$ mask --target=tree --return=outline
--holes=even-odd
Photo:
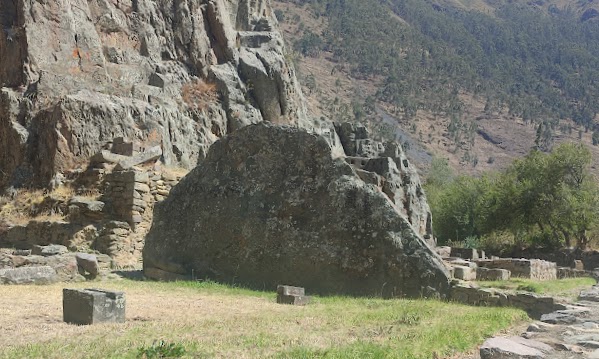
[[[535,227],[545,236],[547,245],[562,244],[569,248],[575,243],[580,248],[585,248],[588,244],[587,232],[596,225],[599,214],[595,207],[599,192],[596,184],[591,177],[589,171],[591,160],[591,153],[584,145],[562,144],[549,154],[534,150],[524,158],[516,161],[499,179],[495,193],[490,198],[492,217],[502,219],[498,222],[487,221],[485,231],[500,230],[510,230],[514,232],[525,230],[530,231]]]
[[[595,146],[599,145],[599,132],[596,128],[593,132],[592,137],[592,144]]]
[[[488,186],[490,183],[487,178],[483,178],[479,179],[466,176],[460,176],[447,185],[445,185],[441,191],[429,197],[429,201],[433,215],[434,234],[438,237],[440,243],[445,243],[450,240],[458,241],[470,237],[475,237],[481,235],[479,228],[481,228],[480,223],[483,219],[485,198],[488,191]]]
[[[589,242],[589,231],[597,227],[599,220],[599,210],[596,205],[599,198],[599,188],[590,174],[591,154],[585,146],[578,144],[562,144],[549,154],[536,150],[531,151],[526,157],[515,161],[507,170],[496,175],[488,175],[480,178],[460,177],[448,182],[439,170],[443,166],[435,165],[434,175],[427,181],[426,187],[433,216],[435,234],[441,243],[450,239],[458,240],[473,236],[485,236],[500,232],[510,232],[514,237],[527,236],[529,243],[545,247],[554,248],[559,246],[586,248]]]

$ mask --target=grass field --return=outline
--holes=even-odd
[[[392,300],[340,297],[316,297],[310,306],[298,307],[275,304],[275,292],[258,292],[211,283],[180,282],[176,283],[161,283],[125,280],[108,281],[67,285],[74,288],[93,287],[125,291],[127,303],[127,322],[123,324],[106,324],[90,326],[68,325],[62,322],[62,285],[42,286],[0,286],[0,358],[140,358],[140,348],[151,349],[159,340],[185,351],[184,357],[197,358],[446,358],[474,349],[487,337],[526,319],[523,311],[505,308],[478,308],[430,300]]]
[[[480,281],[476,283],[482,287],[490,287],[507,290],[519,290],[569,299],[576,299],[582,289],[586,289],[596,284],[594,279],[587,277],[583,277],[579,278],[572,278],[555,280],[539,281],[521,278],[512,278],[507,281]]]

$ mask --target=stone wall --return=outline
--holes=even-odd
[[[557,310],[566,309],[564,305],[556,302],[554,298],[527,293],[509,293],[490,288],[481,288],[471,285],[456,284],[452,286],[450,293],[450,299],[457,302],[470,305],[489,306],[501,306],[499,307],[509,306],[519,308],[525,310],[531,317],[539,319],[541,315],[553,312]]]
[[[169,194],[171,190],[179,181],[182,177],[166,172],[155,172],[150,181],[150,193],[152,197],[155,202],[159,202],[165,199]]]
[[[506,269],[510,271],[512,277],[517,277],[528,278],[536,280],[550,280],[557,279],[557,267],[556,263],[535,259],[523,259],[501,258],[502,259],[484,260],[477,260],[476,262],[478,266],[486,268],[493,268]]]
[[[140,255],[142,249],[143,243],[134,239],[132,235],[132,230],[129,224],[125,222],[115,221],[108,221],[99,232],[98,236],[93,244],[93,249],[108,255],[114,259],[116,263],[120,265],[127,264],[132,264],[136,262]]]
[[[116,171],[107,175],[105,179],[105,191],[102,199],[107,203],[110,213],[114,215],[114,218],[128,223],[134,230],[143,220],[143,215],[153,199],[150,195],[149,176],[147,172],[133,170]]]
[[[25,249],[29,249],[34,245],[41,245],[58,244],[66,246],[73,249],[82,249],[89,246],[93,241],[96,235],[96,228],[93,226],[85,226],[59,221],[31,221],[27,224],[10,227],[0,239],[0,243],[6,246]]]
[[[590,272],[583,270],[573,268],[565,267],[558,267],[557,270],[557,275],[558,279],[572,278],[587,277],[591,277],[592,275]]]
[[[466,259],[484,259],[486,258],[485,253],[484,251],[470,248],[461,248],[451,247],[450,253],[450,257],[454,257]]]
[[[9,247],[28,249],[35,245],[61,244],[74,251],[86,251],[95,250],[101,253],[110,255],[118,266],[135,266],[140,260],[146,234],[151,224],[154,204],[165,199],[171,189],[181,178],[182,174],[173,174],[170,170],[139,168],[113,172],[107,167],[98,186],[104,193],[99,201],[76,196],[69,200],[67,221],[32,221],[23,225],[12,226],[0,235],[0,244]]]
[[[582,251],[575,249],[569,249],[565,248],[557,250],[553,250],[536,248],[509,248],[501,252],[494,252],[493,255],[503,258],[513,258],[536,259],[540,259],[551,262],[555,262],[558,266],[565,267],[570,267],[573,260],[581,258]]]

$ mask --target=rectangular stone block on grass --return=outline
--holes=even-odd
[[[287,286],[283,285],[279,285],[277,288],[277,303],[281,304],[285,304],[296,305],[301,306],[309,304],[311,299],[309,296],[305,296],[305,289],[300,287]]]
[[[88,325],[107,322],[118,323],[125,323],[125,296],[123,292],[110,291],[97,289],[85,289],[81,290],[64,288],[63,291],[63,319],[66,323],[81,325]]]

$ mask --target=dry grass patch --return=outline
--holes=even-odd
[[[216,84],[206,82],[202,80],[196,80],[183,85],[181,91],[183,101],[191,108],[197,110],[205,110],[210,105],[218,102],[219,96],[217,89]]]
[[[52,191],[20,189],[19,188],[13,198],[6,196],[0,197],[0,217],[5,223],[13,225],[24,225],[31,221],[57,221],[64,220],[66,213],[66,203],[75,196],[82,197],[91,200],[97,199],[100,195],[99,191],[92,190],[76,193],[75,189],[69,186],[61,186]]]
[[[120,325],[73,326],[62,323],[61,285],[39,287],[33,286],[0,286],[0,358],[135,358],[140,348],[152,346],[156,341],[181,344],[185,348],[187,357],[234,358],[353,358],[375,357],[388,358],[430,358],[436,355],[442,357],[469,350],[494,333],[525,319],[523,311],[503,308],[478,308],[429,300],[389,300],[339,297],[315,298],[314,303],[306,307],[276,305],[274,292],[257,292],[210,283],[162,283],[113,280],[104,282],[75,284],[68,287],[97,287],[125,291],[127,302],[127,323]]]

